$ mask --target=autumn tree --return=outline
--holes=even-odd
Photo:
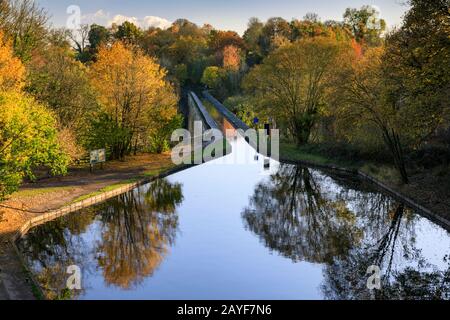
[[[231,45],[227,46],[223,49],[223,67],[228,70],[237,71],[240,69],[241,63],[241,55],[240,50],[236,46]]]
[[[236,32],[232,31],[218,31],[214,30],[210,33],[209,40],[209,47],[214,51],[219,51],[223,50],[226,46],[233,46],[241,49],[245,48],[245,44],[243,40]]]
[[[145,139],[155,117],[148,116],[158,108],[163,112],[176,109],[177,97],[173,93],[172,89],[165,79],[166,71],[157,64],[154,58],[146,56],[139,50],[131,48],[120,42],[116,42],[110,47],[102,47],[99,51],[96,62],[92,65],[91,72],[92,83],[98,94],[98,100],[102,107],[107,119],[111,121],[111,125],[106,124],[105,127],[114,128],[121,133],[103,145],[109,147],[112,158],[123,159],[125,155],[129,154],[138,143]]]
[[[271,54],[265,59],[264,63],[254,68],[244,80],[244,87],[248,93],[257,96],[259,101],[259,108],[279,122],[283,123],[298,145],[304,144],[308,142],[313,128],[324,111],[326,103],[325,92],[329,76],[333,71],[333,66],[341,49],[334,40],[327,38],[302,39],[295,43],[282,47]]]
[[[431,1],[413,0],[411,4],[411,10],[406,14],[403,26],[398,30],[388,35],[386,41],[386,53],[383,60],[389,75],[386,79],[393,90],[392,95],[399,98],[403,103],[411,106],[410,112],[416,114],[413,118],[416,123],[409,123],[409,126],[420,128],[418,139],[423,142],[439,127],[449,128],[450,124],[449,94],[450,90],[450,2],[446,0]]]
[[[288,22],[284,19],[280,17],[275,17],[269,19],[265,24],[262,30],[262,35],[260,39],[260,44],[263,54],[266,55],[279,47],[281,43],[286,43],[290,41],[292,31]]]
[[[5,36],[0,30],[0,91],[13,90],[19,90],[23,86],[25,73],[25,69],[23,65],[19,59],[14,56],[13,49],[10,41],[6,40]]]
[[[373,127],[391,154],[395,165],[404,183],[408,183],[408,177],[405,160],[405,148],[413,134],[414,129],[404,125],[414,116],[409,112],[411,106],[403,103],[400,98],[392,95],[391,88],[386,80],[389,73],[383,66],[384,48],[369,48],[363,56],[353,58],[347,62],[347,66],[343,66],[339,73],[342,76],[337,78],[338,83],[334,98],[339,101],[338,118],[338,123],[354,134],[362,127],[368,130]]]
[[[58,123],[61,128],[68,128],[75,131],[81,130],[89,117],[96,109],[95,96],[91,87],[87,72],[87,68],[80,62],[76,60],[73,53],[70,48],[66,47],[49,44],[43,54],[34,57],[30,65],[27,89],[35,98],[49,106],[54,111],[58,118]]]

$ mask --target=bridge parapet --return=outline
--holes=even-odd
[[[208,112],[203,104],[194,92],[193,93],[192,91],[188,93],[188,100],[190,111],[200,115],[200,117],[206,128],[207,129],[218,129],[219,131],[219,127],[215,121]],[[198,111],[200,112],[195,112]]]
[[[247,125],[240,119],[230,111],[221,103],[216,99],[207,91],[203,91],[203,97],[209,102],[214,105],[214,107],[237,129],[242,129],[244,132],[251,128]]]

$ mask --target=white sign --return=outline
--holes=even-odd
[[[90,152],[90,162],[92,165],[106,162],[106,153],[105,149],[101,149],[99,150],[95,150]]]

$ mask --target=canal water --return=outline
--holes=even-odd
[[[20,241],[19,246],[36,277],[51,298],[92,299],[349,299],[450,298],[449,273],[450,235],[448,231],[388,196],[361,182],[335,176],[310,168],[279,163],[272,160],[269,168],[264,168],[264,157],[260,156],[239,136],[230,137],[232,153],[220,159],[183,171],[141,187],[103,203],[34,228]],[[68,276],[67,267],[77,265],[82,273],[82,289],[69,293],[65,289]]]

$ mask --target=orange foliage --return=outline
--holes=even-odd
[[[234,46],[240,48],[244,48],[245,44],[243,40],[236,32],[232,31],[218,31],[211,37],[210,42],[210,46],[215,50],[220,50],[228,46]]]
[[[352,39],[351,44],[352,47],[354,51],[354,53],[357,58],[361,58],[363,54],[363,49],[361,44],[359,43],[354,39]]]
[[[0,30],[0,91],[13,90],[18,90],[22,88],[24,79],[25,72],[25,68],[20,60],[13,55],[13,50],[10,42],[4,40],[4,35]]]
[[[239,70],[241,62],[240,52],[239,48],[236,47],[232,45],[228,45],[230,46],[226,46],[223,50],[223,66],[225,69],[234,70],[236,71]]]

